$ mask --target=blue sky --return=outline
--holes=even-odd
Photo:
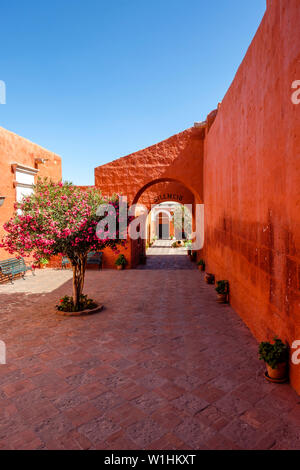
[[[0,125],[21,135],[61,155],[63,159],[63,177],[77,184],[94,184],[94,167],[148,146],[192,126],[195,121],[203,120],[224,96],[265,12],[266,0],[217,0],[210,2],[199,0],[44,0],[14,0],[0,3],[1,29],[0,79],[7,83],[7,105],[0,105]]]

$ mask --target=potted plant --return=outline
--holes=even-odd
[[[191,256],[192,254],[192,242],[189,240],[185,242],[185,247],[187,248],[187,252],[188,256]]]
[[[215,282],[215,278],[214,274],[210,273],[206,273],[205,276],[205,280],[207,284],[214,284]]]
[[[123,270],[127,264],[127,261],[124,255],[122,254],[120,254],[117,259],[116,258],[115,264],[118,270]]]
[[[40,266],[41,269],[45,269],[48,264],[49,264],[49,260],[46,258],[40,258],[39,262]]]
[[[145,265],[147,262],[147,256],[144,254],[140,254],[139,261],[140,264]]]
[[[200,271],[204,271],[205,269],[205,261],[203,259],[199,259],[201,260],[197,263],[198,268]]]
[[[268,380],[276,382],[281,382],[286,381],[287,375],[288,349],[287,345],[283,343],[281,339],[274,338],[274,343],[266,342],[261,342],[259,346],[259,359],[264,361],[267,367],[267,371],[265,375]]]
[[[217,301],[220,303],[228,303],[229,287],[229,282],[226,280],[221,280],[217,282],[216,293],[217,291]]]

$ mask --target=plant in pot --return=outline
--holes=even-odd
[[[206,273],[205,276],[205,280],[207,284],[214,284],[215,282],[215,278],[214,274],[210,273]]]
[[[205,261],[203,259],[199,259],[201,260],[197,263],[198,268],[200,271],[204,271],[205,269]]]
[[[127,261],[124,255],[122,254],[120,254],[117,259],[116,258],[115,264],[118,270],[123,270],[127,264]]]
[[[40,258],[39,263],[41,269],[45,269],[49,263],[49,260],[46,258]]]
[[[221,280],[217,282],[216,293],[217,291],[217,302],[222,303],[228,303],[229,287],[229,282],[226,280]]]
[[[259,346],[259,359],[264,361],[266,363],[267,369],[265,376],[268,380],[275,382],[282,382],[286,381],[287,377],[288,348],[286,344],[283,343],[281,339],[274,338],[274,343],[266,342],[261,342]]]
[[[185,247],[187,248],[187,252],[188,256],[191,256],[192,254],[192,242],[189,240],[185,242]]]
[[[139,260],[139,264],[145,265],[147,262],[147,257],[143,252],[141,255],[140,253]]]

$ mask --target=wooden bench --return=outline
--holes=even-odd
[[[87,261],[87,265],[98,265],[100,271],[102,268],[103,252],[90,252],[88,255]]]
[[[24,259],[22,258],[16,259],[18,258],[13,258],[2,261],[0,261],[0,269],[3,276],[8,276],[13,285],[13,281],[14,277],[18,274],[22,274],[23,279],[25,279],[25,275],[27,271],[31,270],[33,275],[35,275],[34,270],[32,267],[26,266]]]

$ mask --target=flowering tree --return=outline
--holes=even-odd
[[[16,213],[14,217],[3,226],[8,233],[0,245],[12,254],[16,253],[20,256],[33,255],[34,259],[38,261],[42,258],[48,258],[58,254],[68,257],[73,269],[73,305],[78,308],[83,290],[88,252],[109,247],[119,253],[118,245],[125,245],[125,240],[120,238],[119,228],[122,221],[119,210],[119,202],[116,196],[109,200],[102,197],[100,192],[94,188],[83,190],[69,183],[54,183],[46,179],[38,181],[34,193],[15,205]],[[101,205],[110,203],[110,209],[105,214],[111,215],[116,214],[116,226],[113,233],[105,232],[101,240],[97,231],[97,226],[102,217],[97,216],[98,210]],[[128,222],[126,219],[125,223],[126,231]]]

